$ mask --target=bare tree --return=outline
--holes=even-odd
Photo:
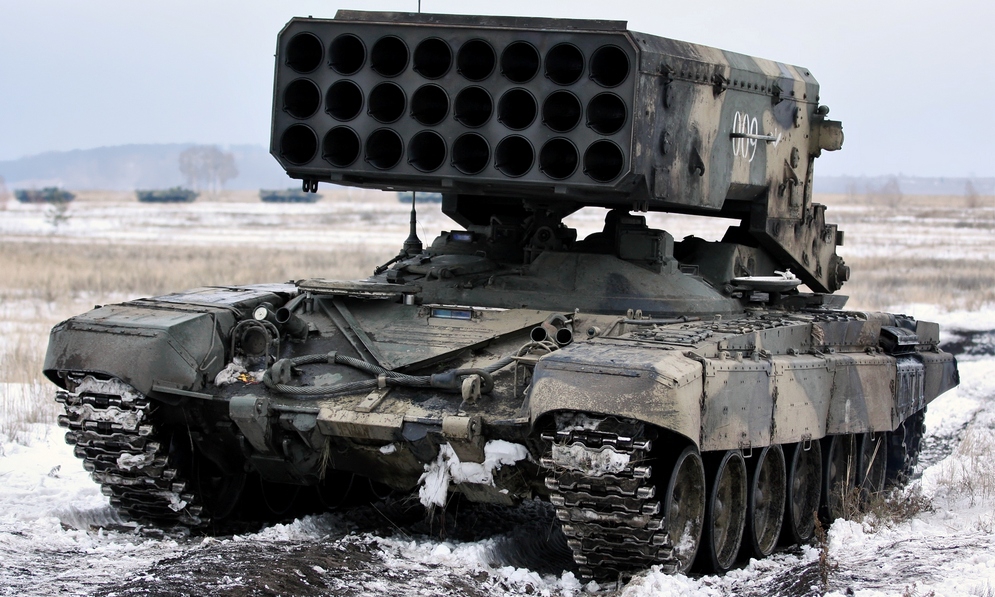
[[[187,185],[199,190],[204,189],[214,192],[220,191],[224,187],[225,183],[238,175],[238,170],[235,164],[234,154],[230,152],[224,152],[216,146],[192,146],[179,154],[179,169],[187,181]]]
[[[5,179],[0,175],[0,211],[7,209],[7,205],[9,197],[9,193],[5,183]]]
[[[188,187],[200,188],[200,184],[205,178],[201,156],[202,148],[198,146],[194,146],[187,149],[180,153],[179,158],[179,169],[181,173],[185,178]]]
[[[229,152],[224,152],[220,154],[219,159],[215,166],[214,175],[219,189],[224,187],[226,182],[238,176],[239,172],[236,166],[234,153]]]

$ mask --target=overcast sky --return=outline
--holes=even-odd
[[[821,83],[821,100],[831,108],[831,118],[842,120],[846,138],[844,150],[819,158],[817,172],[850,175],[995,176],[995,110],[995,3],[990,0],[890,0],[802,1],[698,0],[629,2],[616,0],[525,1],[423,0],[423,12],[499,14],[627,20],[631,29],[708,45],[808,67]],[[293,16],[332,17],[338,8],[415,11],[418,0],[350,0],[342,5],[331,1],[201,0],[0,0],[0,161],[48,151],[137,143],[268,144],[275,39],[283,24]]]

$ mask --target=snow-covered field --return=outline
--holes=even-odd
[[[992,353],[995,305],[966,313],[924,303],[894,308],[942,323],[945,342],[960,342],[961,386],[930,405],[920,474],[897,500],[917,506],[906,517],[869,516],[860,521],[838,521],[829,528],[826,543],[781,552],[762,561],[751,561],[723,576],[670,576],[651,569],[621,586],[584,585],[536,542],[553,523],[548,509],[534,502],[500,514],[501,522],[479,524],[488,514],[467,510],[453,515],[464,531],[446,539],[396,510],[363,510],[308,517],[248,534],[208,538],[139,528],[118,516],[83,470],[55,424],[19,421],[18,434],[2,433],[14,427],[9,420],[0,420],[0,595],[94,594],[99,595],[620,595],[634,597],[665,595],[995,595],[995,357]],[[253,242],[318,243],[333,248],[340,243],[368,242],[389,257],[407,235],[407,208],[395,201],[366,196],[361,205],[326,200],[312,205],[280,205],[243,202],[202,202],[177,206],[144,205],[122,200],[75,204],[70,219],[56,227],[43,207],[11,205],[0,216],[0,238],[59,238],[61,242],[249,244]],[[992,229],[936,228],[921,221],[922,244],[941,254],[963,252],[994,262]],[[41,348],[48,328],[61,314],[7,298],[0,306],[0,330],[38,334]],[[851,221],[847,239],[855,253],[868,254],[901,241],[894,235],[896,220],[885,219],[860,229],[862,245]],[[24,383],[1,383],[0,418],[16,418],[32,401],[48,399],[49,390]],[[421,208],[421,238],[428,243],[436,231],[450,226],[434,205]],[[575,215],[582,233],[600,229],[600,215]],[[11,351],[10,343],[0,342],[0,354]],[[674,231],[678,239],[691,231]]]

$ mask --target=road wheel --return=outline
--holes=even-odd
[[[822,498],[822,516],[827,524],[844,516],[855,508],[855,493],[857,474],[857,451],[854,434],[833,435],[823,439],[823,451],[824,457]]]
[[[776,546],[784,517],[786,482],[784,453],[779,445],[764,447],[750,462],[748,467],[749,477],[746,534],[744,540],[744,554],[762,558],[770,554]]]
[[[858,479],[861,490],[861,499],[865,501],[884,490],[887,472],[887,462],[888,444],[885,433],[868,433],[860,435],[860,456],[858,460]]]
[[[664,499],[664,509],[666,529],[673,549],[673,556],[677,563],[677,572],[684,573],[688,571],[695,560],[699,547],[705,514],[706,483],[702,460],[695,447],[689,445],[677,458],[668,482]]]
[[[744,459],[740,451],[732,450],[710,456],[706,461],[707,494],[705,520],[703,529],[702,546],[698,559],[698,565],[703,570],[718,573],[727,571],[735,564],[746,524],[747,512],[747,473]]]
[[[788,466],[785,520],[782,531],[782,542],[786,544],[801,544],[807,542],[814,534],[816,513],[819,508],[822,489],[822,473],[823,467],[821,443],[816,440],[810,442],[807,448],[801,443],[789,445],[786,457]]]

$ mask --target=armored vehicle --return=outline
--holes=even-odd
[[[285,190],[259,190],[260,201],[271,203],[315,203],[319,198],[317,194],[311,193],[299,188],[294,188]]]
[[[175,203],[193,202],[197,197],[199,193],[195,191],[178,187],[172,187],[172,188],[160,190],[139,190],[135,192],[138,202]]]
[[[15,190],[15,196],[18,201],[22,203],[67,203],[72,201],[76,198],[73,193],[54,187],[47,187],[40,190],[24,189]]]
[[[288,174],[312,192],[323,182],[376,189],[442,193],[441,210],[456,223],[425,248],[413,233],[398,254],[364,280],[340,281],[319,277],[281,284],[207,287],[97,308],[53,328],[45,369],[66,409],[67,440],[114,505],[138,520],[203,527],[244,516],[249,501],[280,513],[307,491],[333,506],[363,482],[417,497],[429,508],[444,507],[453,491],[472,501],[508,504],[536,497],[550,500],[579,570],[587,578],[609,578],[658,564],[669,571],[726,570],[746,555],[765,557],[781,542],[807,542],[819,513],[828,520],[846,513],[853,500],[905,480],[918,460],[926,404],[958,383],[955,360],[938,347],[938,325],[900,315],[842,310],[849,269],[836,252],[844,236],[811,198],[814,158],[842,146],[842,124],[828,119],[815,78],[803,68],[626,30],[623,22],[341,11],[334,19],[293,18],[277,38],[271,152]],[[734,219],[721,241],[709,241],[647,226],[644,212],[669,212]],[[583,207],[605,209],[604,230],[581,238],[563,219]]]

